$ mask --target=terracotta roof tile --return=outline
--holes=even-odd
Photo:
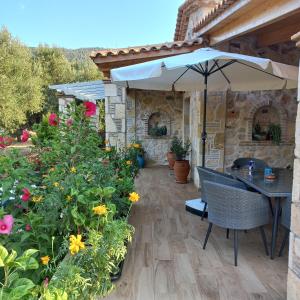
[[[240,0],[223,0],[223,1],[216,5],[216,7],[209,12],[211,13],[208,14],[195,26],[193,31],[196,32],[198,31],[210,22],[216,18],[221,14],[229,7],[233,4]]]
[[[179,7],[178,11],[177,20],[174,38],[174,41],[184,39],[186,33],[189,20],[189,16],[198,9],[204,4],[202,0],[187,0]],[[227,7],[240,0],[221,0],[219,4],[218,4],[211,10],[209,14],[202,19],[194,28],[194,32],[196,32],[205,25],[211,21],[223,12]]]
[[[146,45],[126,48],[108,49],[93,51],[90,55],[91,58],[102,57],[113,56],[117,56],[142,53],[153,52],[157,51],[164,50],[178,49],[186,47],[191,47],[197,45],[201,45],[203,41],[201,37],[196,39],[189,40],[183,41],[169,42],[165,43],[150,45]]]

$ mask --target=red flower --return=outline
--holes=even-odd
[[[30,136],[28,131],[27,130],[23,130],[22,132],[21,139],[22,142],[26,142],[29,138]]]
[[[12,215],[6,215],[2,218],[4,219],[0,219],[0,234],[9,234],[11,233],[14,221],[14,219]]]
[[[97,107],[95,103],[91,102],[84,102],[83,105],[84,105],[86,110],[85,112],[85,116],[90,117],[96,114],[96,107]]]
[[[30,231],[31,230],[31,226],[28,224],[26,224],[25,229],[26,231]]]
[[[26,188],[25,188],[22,190],[23,192],[22,198],[21,196],[22,201],[27,202],[29,199],[31,195],[30,191]]]
[[[66,122],[66,124],[69,128],[73,123],[73,120],[72,119],[68,119]]]
[[[0,148],[4,148],[12,144],[14,140],[14,138],[10,137],[6,137],[0,136]]]
[[[6,146],[4,137],[0,136],[0,148],[5,148]]]
[[[48,121],[51,126],[57,126],[59,121],[57,114],[53,113],[52,112],[49,116]]]

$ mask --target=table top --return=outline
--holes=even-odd
[[[235,169],[227,168],[226,172],[236,178],[268,197],[291,197],[292,193],[293,176],[293,172],[292,170],[277,168],[272,168],[273,172],[276,176],[276,179],[272,181],[265,180],[264,175],[264,170],[259,169],[253,171],[252,176],[250,176],[248,172],[248,168]]]

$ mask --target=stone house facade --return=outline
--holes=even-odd
[[[212,47],[226,51],[268,58],[280,62],[293,65],[299,65],[300,53],[300,0],[254,0],[250,1],[236,0],[186,0],[178,11],[177,23],[175,31],[174,42],[121,49],[106,49],[92,53],[91,58],[109,80],[109,71],[114,68],[190,52],[202,47]],[[210,92],[208,96],[207,119],[207,127],[206,166],[218,170],[223,170],[239,157],[253,157],[263,159],[271,166],[283,167],[294,166],[294,179],[289,261],[288,288],[288,299],[300,299],[300,143],[299,139],[300,121],[300,113],[297,98],[300,102],[299,89],[290,90],[247,92]],[[125,146],[133,141],[141,141],[145,149],[148,162],[161,165],[167,163],[166,156],[173,136],[182,137],[185,141],[188,137],[191,142],[190,162],[192,167],[191,176],[197,186],[199,182],[195,166],[201,165],[201,141],[203,106],[203,94],[199,91],[180,93],[122,88],[107,80],[104,84],[106,138],[115,146]],[[277,144],[258,134],[258,128],[263,128],[274,123],[281,129],[281,141]],[[151,131],[158,127],[166,127],[166,134],[159,136],[152,136]],[[292,34],[298,46],[291,39]]]
[[[236,158],[253,156],[263,159],[271,166],[278,166],[285,167],[293,164],[294,135],[297,103],[296,98],[296,90],[284,90],[280,91],[243,92],[209,93],[208,98],[207,132],[208,132],[206,165],[211,168],[222,170],[231,165]],[[107,49],[92,53],[91,57],[98,67],[108,75],[111,68],[123,66],[182,53],[187,53],[204,46],[212,46],[221,50],[269,58],[287,64],[297,65],[300,55],[294,44],[290,40],[290,35],[277,41],[264,42],[259,38],[274,29],[267,26],[265,32],[255,28],[250,32],[215,42],[213,37],[216,30],[222,30],[222,22],[211,29],[222,15],[231,12],[229,19],[234,17],[235,13],[244,9],[246,13],[255,7],[243,7],[243,1],[231,0],[224,1],[218,0],[211,1],[205,0],[188,0],[179,8],[174,42],[121,49]],[[141,140],[146,150],[146,157],[151,163],[166,164],[166,154],[170,146],[171,137],[175,135],[191,141],[192,148],[190,158],[192,169],[191,175],[198,186],[198,178],[195,166],[201,165],[201,141],[203,104],[202,93],[198,92],[179,93],[175,98],[172,92],[147,91],[127,89],[125,93],[126,111],[124,118],[125,128],[124,144],[128,143],[132,140]],[[275,144],[268,140],[264,141],[253,141],[254,119],[258,110],[273,110],[273,122],[280,126],[282,134],[280,145]],[[156,113],[165,118],[164,125],[169,129],[167,136],[155,137],[148,134],[149,119]],[[116,136],[115,129],[120,128],[120,118],[114,118],[110,108],[111,104],[108,98],[107,137],[113,144]],[[291,22],[295,20],[297,16],[293,15]],[[209,27],[208,31],[204,32],[205,26]],[[292,5],[289,9],[295,9]],[[210,29],[212,33],[210,38]]]

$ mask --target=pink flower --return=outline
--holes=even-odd
[[[66,122],[66,124],[69,128],[73,123],[73,120],[72,119],[68,119]]]
[[[21,139],[22,142],[26,142],[29,138],[30,136],[28,131],[27,130],[23,130],[22,132]]]
[[[22,201],[27,202],[29,199],[31,195],[30,191],[26,188],[25,188],[22,190],[23,192],[22,198],[21,196]]]
[[[49,283],[49,279],[47,276],[44,281],[44,285],[47,289]]]
[[[31,230],[31,226],[28,224],[26,224],[25,229],[26,231],[30,231]]]
[[[0,148],[5,148],[6,147],[5,142],[5,141],[4,137],[0,136]]]
[[[89,102],[84,102],[83,105],[84,105],[86,110],[85,112],[85,116],[90,117],[96,114],[96,107],[97,107],[95,103],[91,102],[87,101]]]
[[[12,215],[6,215],[2,218],[4,219],[0,219],[0,234],[9,234],[11,233],[14,221],[14,219]]]
[[[57,126],[59,121],[57,114],[53,113],[52,112],[49,116],[48,121],[51,127],[52,126]]]

